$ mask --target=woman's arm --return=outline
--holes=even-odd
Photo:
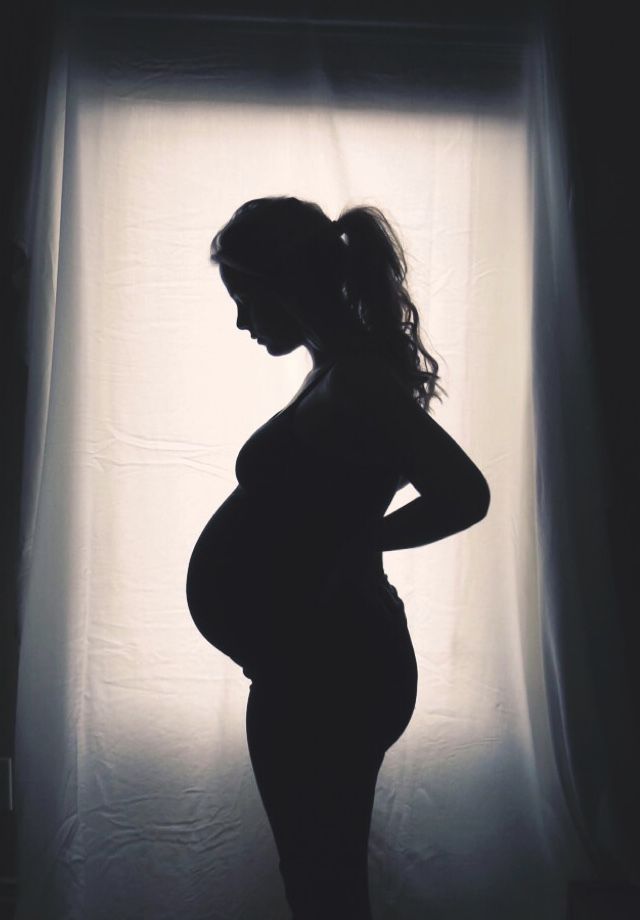
[[[486,516],[490,502],[490,489],[483,474],[453,438],[431,417],[422,410],[400,384],[394,373],[378,360],[368,355],[358,355],[335,365],[329,375],[330,403],[334,408],[334,420],[353,453],[355,443],[362,453],[404,473],[420,494],[417,498],[383,518],[371,522],[353,540],[362,540],[373,550],[388,551],[425,545],[470,527]]]
[[[364,536],[370,549],[383,552],[420,546],[435,542],[470,527],[484,518],[488,510],[490,500],[488,485],[485,498],[477,497],[466,502],[462,508],[453,510],[449,503],[439,502],[437,496],[420,496],[388,515],[372,523]]]

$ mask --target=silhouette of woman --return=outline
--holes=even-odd
[[[314,366],[290,404],[255,431],[239,452],[235,468],[238,485],[207,523],[193,550],[187,577],[187,599],[194,623],[206,639],[240,665],[251,682],[246,717],[248,747],[257,785],[274,835],[285,892],[295,920],[370,920],[367,850],[376,779],[386,751],[402,735],[413,713],[417,691],[417,667],[402,600],[383,572],[382,552],[424,545],[467,528],[485,516],[491,498],[485,477],[461,448],[428,414],[429,400],[436,394],[438,365],[420,342],[418,314],[405,287],[406,264],[400,242],[382,213],[374,207],[351,207],[332,222],[317,205],[288,196],[248,200],[212,240],[211,256],[237,309],[237,323],[273,355],[287,354],[301,345],[309,350]],[[384,518],[396,491],[411,481],[420,496]]]

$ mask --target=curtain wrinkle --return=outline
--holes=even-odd
[[[29,200],[16,229],[30,257],[29,299],[23,339],[28,372],[19,572],[19,665],[15,747],[16,755],[19,869],[19,913],[25,917],[82,917],[83,864],[78,742],[77,700],[83,698],[83,684],[69,671],[66,657],[72,627],[63,621],[67,611],[56,586],[69,578],[65,558],[65,514],[56,513],[50,483],[64,484],[56,472],[64,427],[59,418],[62,353],[67,347],[65,324],[58,311],[65,300],[62,265],[65,242],[64,226],[70,219],[65,207],[71,165],[68,133],[71,98],[69,54],[63,24],[57,22],[52,39],[48,78],[41,92],[41,117],[31,155]]]
[[[457,48],[464,74],[414,35],[388,41],[305,29],[262,32],[222,29],[205,23],[112,21],[108,18],[76,28],[54,56],[37,171],[28,347],[30,376],[25,481],[16,783],[20,833],[20,920],[93,920],[279,918],[286,909],[272,839],[250,769],[244,732],[246,682],[234,664],[204,642],[189,619],[183,588],[190,551],[205,521],[234,486],[234,458],[246,437],[291,398],[309,364],[299,352],[275,362],[242,342],[207,257],[210,237],[240,202],[282,192],[318,201],[332,218],[348,203],[377,203],[398,227],[406,244],[412,294],[450,396],[434,413],[485,472],[493,493],[490,514],[479,526],[435,545],[385,556],[385,568],[404,601],[421,672],[417,710],[405,735],[388,753],[378,783],[370,846],[371,888],[376,916],[464,920],[481,909],[496,920],[564,920],[566,879],[586,874],[608,852],[624,859],[619,828],[606,828],[604,742],[574,721],[599,694],[591,651],[569,653],[587,592],[559,564],[588,561],[598,538],[574,551],[570,540],[598,519],[597,496],[587,517],[567,522],[555,509],[567,479],[577,479],[562,509],[574,507],[598,479],[596,456],[579,477],[560,459],[569,439],[596,451],[596,421],[589,413],[588,354],[582,332],[565,201],[562,140],[551,112],[554,88],[540,56],[528,60],[526,107],[518,81],[520,46]],[[605,563],[587,572],[593,605],[607,598]],[[587,751],[597,757],[594,782],[577,760]],[[389,510],[409,500],[403,489]]]
[[[48,427],[48,415],[52,368],[62,208],[68,69],[67,49],[54,42],[48,80],[42,96],[42,111],[32,154],[31,179],[28,185],[29,200],[22,213],[23,219],[16,228],[16,233],[27,253],[30,264],[29,299],[24,330],[23,357],[28,367],[27,417],[25,427],[24,474],[22,486],[21,560],[19,578],[20,583],[27,577],[31,553],[36,530]]]
[[[606,537],[606,517],[598,485],[604,478],[604,458],[601,438],[602,424],[594,394],[593,356],[581,300],[571,219],[571,196],[561,116],[550,48],[542,34],[530,49],[528,58],[533,172],[536,189],[535,270],[533,341],[535,364],[541,371],[534,376],[538,474],[538,525],[543,577],[543,614],[546,681],[557,768],[567,804],[592,867],[582,872],[610,879],[638,880],[640,869],[634,841],[638,818],[633,777],[640,773],[629,734],[634,720],[625,691],[624,677],[614,665],[624,660],[610,552]]]

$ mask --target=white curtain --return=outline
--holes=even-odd
[[[19,920],[212,920],[274,920],[287,914],[276,852],[250,767],[243,725],[249,684],[235,665],[203,640],[191,621],[185,601],[185,575],[191,549],[205,522],[234,486],[234,458],[248,435],[292,396],[311,363],[304,351],[274,361],[235,329],[235,313],[207,257],[210,238],[241,202],[260,195],[289,194],[316,201],[334,218],[346,203],[374,203],[393,220],[407,248],[412,292],[449,396],[433,413],[485,473],[493,493],[489,515],[474,528],[427,547],[385,554],[384,567],[403,598],[419,665],[419,696],[409,729],[385,757],[377,788],[370,847],[371,892],[376,918],[533,920],[565,918],[565,881],[587,867],[555,765],[544,676],[532,381],[533,226],[528,97],[519,79],[474,93],[445,84],[394,105],[393,75],[379,67],[371,79],[340,80],[329,56],[305,33],[296,72],[270,75],[241,54],[215,23],[199,22],[193,60],[170,59],[175,22],[138,30],[133,19],[114,23],[90,20],[75,33],[62,31],[53,56],[40,151],[34,163],[33,219],[24,232],[33,265],[27,348],[29,382],[21,579],[21,622],[16,777],[20,843]],[[413,497],[410,486],[395,497],[391,510]]]

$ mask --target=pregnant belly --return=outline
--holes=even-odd
[[[197,541],[189,563],[186,588],[188,606],[196,627],[209,642],[242,666],[261,647],[284,641],[296,621],[309,612],[309,606],[320,591],[330,565],[331,552],[335,550],[335,541],[319,534],[317,522],[305,524],[300,517],[258,505],[240,486],[233,491],[208,522]]]
[[[361,592],[368,585],[386,592],[381,553],[345,557],[342,553],[348,521],[332,519],[319,508],[295,507],[257,502],[239,485],[212,516],[195,544],[189,564],[186,589],[188,606],[196,627],[209,642],[245,669],[259,660],[281,661],[283,665],[332,637],[347,641],[350,635],[355,649],[363,632],[386,630],[387,608]],[[380,621],[376,626],[371,617]]]

